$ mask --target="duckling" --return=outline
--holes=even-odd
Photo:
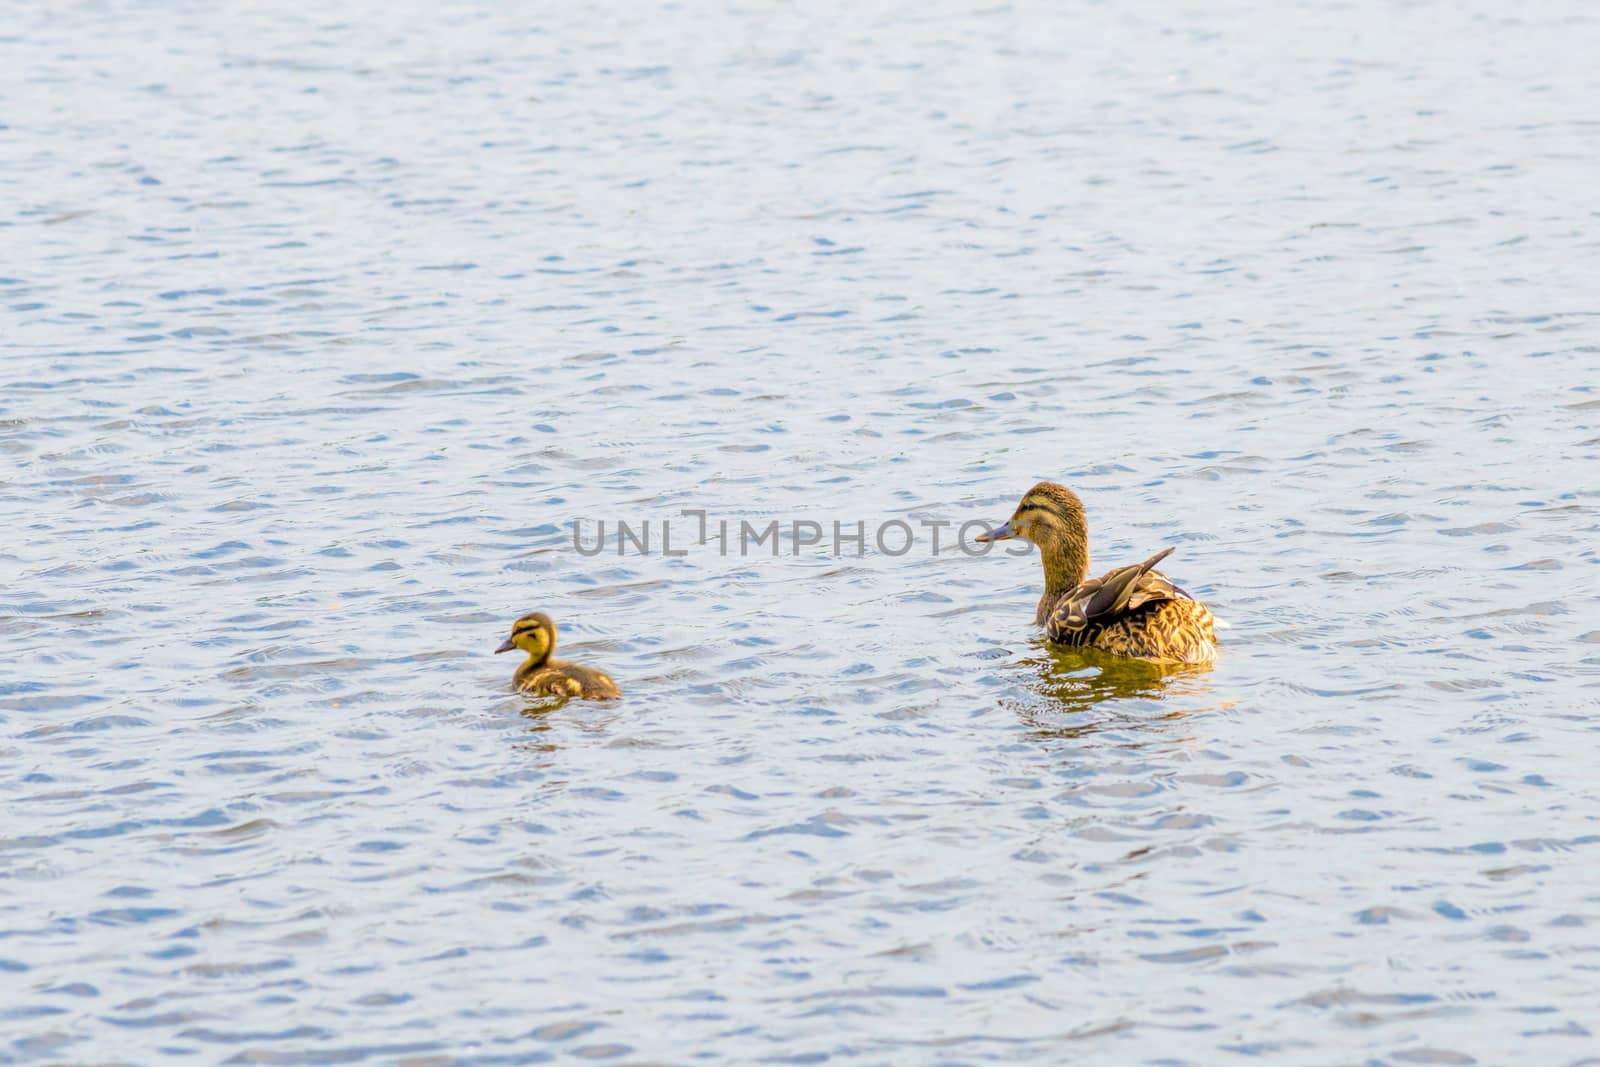
[[[1082,502],[1074,492],[1053,482],[1040,482],[1026,493],[1008,522],[976,539],[982,543],[1022,537],[1039,547],[1045,574],[1045,590],[1036,609],[1035,624],[1043,626],[1048,639],[1064,645],[1095,648],[1115,654],[1168,663],[1209,663],[1216,655],[1215,623],[1208,608],[1153,568],[1174,550],[1169,547],[1141,563],[1117,568],[1096,579],[1087,579],[1089,562],[1087,525]]]
[[[567,662],[550,659],[556,645],[557,628],[549,616],[540,611],[522,615],[513,623],[511,634],[504,643],[495,650],[496,654],[518,649],[528,652],[529,658],[514,672],[513,685],[520,691],[544,695],[572,697],[594,700],[614,699],[621,696],[620,690],[609,676],[597,670]]]

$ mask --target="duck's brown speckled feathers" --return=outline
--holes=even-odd
[[[1169,662],[1189,663],[1206,662],[1214,658],[1216,642],[1212,615],[1206,607],[1153,568],[1174,549],[1168,548],[1145,562],[1116,569],[1097,579],[1089,580],[1061,595],[1045,620],[1045,635],[1052,641],[1075,647],[1092,647],[1115,654]]]
[[[1047,584],[1035,617],[1050,640],[1070,646],[1095,648],[1110,653],[1168,663],[1206,663],[1214,659],[1217,644],[1211,611],[1153,568],[1173,550],[1169,548],[1142,563],[1115,569],[1097,579],[1089,579],[1087,525],[1081,501],[1072,491],[1056,483],[1041,482],[1026,493],[1009,521],[979,541],[1024,537],[1039,547]]]
[[[542,612],[533,612],[518,618],[513,624],[510,637],[497,649],[497,653],[518,649],[528,652],[528,658],[513,674],[513,686],[520,691],[541,695],[572,697],[594,700],[614,699],[622,695],[615,683],[603,672],[576,664],[551,658],[556,643],[557,629],[550,617]]]

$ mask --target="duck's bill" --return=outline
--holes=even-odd
[[[1009,520],[985,534],[978,535],[974,540],[979,543],[986,543],[1010,539],[1015,536]]]
[[[515,646],[510,638],[509,638],[494,650],[495,654],[503,653],[513,650]]]

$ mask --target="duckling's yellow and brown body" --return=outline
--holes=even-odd
[[[580,665],[551,658],[556,643],[557,629],[552,620],[543,612],[533,612],[514,621],[510,637],[497,649],[497,653],[519,649],[528,653],[528,659],[518,667],[513,676],[513,686],[520,691],[541,695],[572,697],[593,700],[615,699],[622,695],[616,684],[603,672]]]
[[[1081,501],[1071,490],[1055,483],[1041,482],[1026,493],[1009,521],[978,541],[997,541],[1019,536],[1039,547],[1047,584],[1036,611],[1036,624],[1044,627],[1047,639],[1068,646],[1093,648],[1114,654],[1168,663],[1209,663],[1216,655],[1215,623],[1208,608],[1153,568],[1173,550],[1169,548],[1141,563],[1118,568],[1096,579],[1088,579],[1088,529]]]

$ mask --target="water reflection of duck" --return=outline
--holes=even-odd
[[[1025,702],[1017,708],[1031,725],[1052,736],[1079,736],[1117,725],[1146,724],[1180,718],[1193,707],[1161,708],[1158,703],[1171,696],[1195,696],[1205,689],[1191,680],[1210,671],[1210,664],[1172,664],[1120,656],[1089,648],[1067,648],[1043,642],[1019,665],[1035,677],[1027,686],[1042,700]],[[1109,703],[1114,708],[1134,714],[1109,718],[1101,706]],[[1063,718],[1063,714],[1099,712],[1080,721]]]
[[[1216,641],[1211,611],[1153,568],[1172,551],[1171,547],[1143,562],[1113,570],[1097,579],[1088,579],[1089,555],[1087,525],[1082,503],[1074,492],[1058,484],[1042,481],[1025,494],[1009,521],[976,540],[984,542],[1020,537],[1039,547],[1045,573],[1045,588],[1034,619],[1052,642],[1162,663],[1207,663],[1215,657]]]
[[[557,628],[549,616],[541,612],[533,612],[518,618],[513,624],[510,637],[494,651],[498,653],[519,649],[528,653],[528,659],[514,672],[513,685],[520,691],[543,695],[573,697],[594,700],[614,699],[622,695],[615,683],[603,672],[569,662],[551,659],[556,644]]]

